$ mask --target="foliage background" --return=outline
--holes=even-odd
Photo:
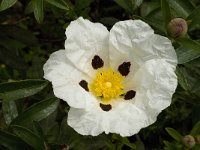
[[[5,150],[65,150],[108,150],[132,149],[143,150],[159,150],[163,149],[172,150],[177,150],[190,149],[183,142],[183,136],[190,134],[196,139],[196,145],[192,149],[200,150],[200,115],[200,107],[200,0],[1,0],[0,3],[0,149]],[[66,124],[66,118],[69,107],[67,103],[54,97],[51,85],[47,81],[43,80],[43,65],[51,53],[64,47],[65,34],[65,29],[71,21],[76,19],[79,15],[96,22],[102,22],[109,30],[114,23],[121,20],[134,19],[141,19],[150,24],[157,34],[163,35],[171,39],[176,50],[178,57],[179,64],[176,71],[179,84],[173,98],[171,106],[164,110],[158,117],[157,121],[152,125],[142,130],[137,134],[127,138],[123,138],[116,134],[102,134],[96,137],[86,136],[82,136],[78,134]],[[169,36],[166,28],[169,21],[176,17],[180,17],[185,19],[188,23],[188,34],[182,38],[174,39]]]

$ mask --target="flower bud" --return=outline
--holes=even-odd
[[[188,30],[188,26],[186,21],[184,19],[180,18],[175,18],[171,20],[168,25],[167,29],[170,36],[174,38],[177,38],[185,36]]]
[[[184,135],[183,141],[184,145],[190,148],[191,148],[195,145],[195,141],[194,137],[190,135],[186,135],[185,137]]]

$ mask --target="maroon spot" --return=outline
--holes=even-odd
[[[100,106],[102,110],[107,111],[111,110],[112,106],[109,104],[105,105],[105,104],[100,103]]]
[[[104,63],[104,61],[97,55],[96,54],[92,60],[92,66],[95,70],[96,69],[103,67]]]
[[[87,91],[89,91],[88,85],[87,81],[83,80],[82,79],[79,83],[80,86]]]
[[[124,99],[127,100],[129,100],[135,97],[136,93],[136,91],[132,90],[128,91],[124,96]]]
[[[129,62],[123,62],[120,66],[119,64],[118,70],[122,76],[127,76],[129,74],[130,70],[131,63]]]

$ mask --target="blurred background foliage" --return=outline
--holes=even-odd
[[[0,149],[5,150],[92,150],[117,150],[126,149],[149,150],[188,150],[186,149],[200,150],[200,45],[200,0],[0,0]],[[43,80],[43,65],[51,53],[64,47],[65,34],[65,29],[71,21],[80,16],[82,16],[96,22],[101,22],[109,29],[118,21],[130,19],[140,19],[148,23],[155,31],[155,33],[168,37],[172,41],[177,53],[179,64],[176,71],[178,78],[178,86],[173,98],[171,106],[164,110],[158,117],[157,121],[152,125],[142,130],[137,134],[127,138],[123,138],[116,134],[102,134],[96,137],[80,135],[67,125],[66,120],[69,107],[67,103],[54,97],[51,86],[47,81]],[[188,30],[184,36],[179,37],[175,37],[169,34],[168,27],[170,20],[177,17],[187,20]]]

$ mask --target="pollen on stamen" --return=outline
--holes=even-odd
[[[89,86],[90,91],[96,96],[99,97],[101,97],[101,100],[106,103],[111,100],[111,99],[116,98],[123,94],[124,94],[124,87],[123,82],[124,78],[119,72],[115,72],[113,69],[109,68],[110,69],[101,69],[97,70],[97,71],[96,75],[93,81]]]

